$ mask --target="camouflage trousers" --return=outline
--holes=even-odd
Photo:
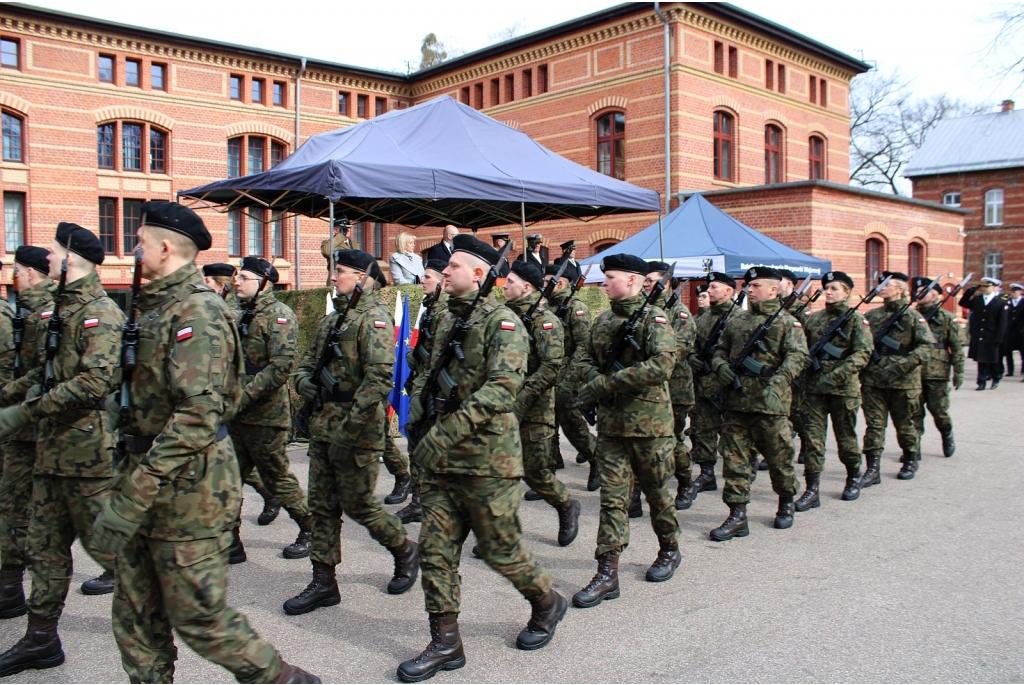
[[[600,510],[595,559],[606,553],[621,554],[628,546],[630,534],[628,511],[628,502],[631,496],[633,477],[638,482],[650,508],[652,526],[659,542],[670,543],[678,540],[679,529],[674,502],[667,489],[667,482],[674,465],[673,449],[675,440],[671,437],[638,438],[602,436],[598,435],[596,455],[600,481]]]
[[[331,455],[329,442],[309,441],[309,503],[313,516],[311,560],[334,566],[341,564],[341,534],[343,518],[345,514],[366,528],[374,540],[388,548],[400,546],[405,542],[405,530],[397,516],[385,510],[380,499],[373,496],[380,467],[378,451],[354,448],[342,454]]]
[[[250,486],[257,491],[260,495],[266,499],[273,497],[273,495],[266,486],[259,473],[259,468],[255,466],[247,475],[243,476],[243,483]]]
[[[585,456],[588,462],[593,460],[596,444],[596,439],[590,431],[587,423],[579,410],[578,389],[574,384],[563,384],[556,387],[555,400],[555,414],[556,424],[553,437],[554,455],[560,455],[558,434],[559,428],[564,433],[572,446],[576,449],[578,453]]]
[[[4,448],[3,471],[0,483],[0,561],[5,569],[23,569],[25,565],[25,548],[31,512],[33,481],[33,468],[36,457],[36,443],[11,440]]]
[[[722,412],[714,408],[706,399],[698,398],[690,413],[690,420],[692,451],[692,462],[697,464],[706,463],[714,464],[717,460],[719,448],[719,442],[722,423]]]
[[[919,389],[891,389],[864,385],[862,389],[862,404],[866,427],[863,446],[864,454],[881,455],[885,447],[885,436],[888,419],[891,415],[897,434],[897,441],[904,454],[918,453],[920,445],[920,437],[915,421],[919,409],[921,392]]]
[[[801,409],[807,438],[802,440],[801,451],[805,456],[804,472],[808,474],[813,473],[820,473],[824,470],[827,427],[831,418],[833,434],[837,442],[839,459],[844,465],[859,468],[861,464],[861,454],[856,429],[858,411],[860,406],[860,398],[831,395],[808,394]]]
[[[111,611],[114,637],[120,651],[122,665],[132,683],[173,683],[177,650],[173,640],[175,630],[189,647],[201,656],[229,670],[240,683],[273,683],[281,673],[282,662],[274,647],[255,632],[245,616],[226,603],[228,573],[227,550],[231,541],[231,532],[224,532],[217,537],[188,541],[163,541],[135,535],[116,559],[116,579]]]
[[[556,507],[568,501],[570,497],[565,485],[556,477],[555,470],[556,461],[554,452],[551,448],[553,438],[557,436],[555,428],[540,423],[526,422],[519,425],[523,452],[524,480],[529,487],[534,490],[552,507]]]
[[[788,416],[784,416],[750,412],[724,411],[720,446],[723,459],[723,475],[725,483],[723,491],[723,501],[728,504],[746,504],[750,502],[752,460],[759,451],[769,465],[769,474],[774,492],[781,497],[794,497],[799,491],[794,469],[795,449],[792,437],[792,428]]]
[[[924,434],[925,407],[932,417],[936,428],[942,434],[951,432],[953,428],[952,421],[949,414],[950,398],[950,381],[945,380],[922,380],[922,392],[915,421],[919,436]]]
[[[792,432],[795,432],[800,439],[800,454],[806,455],[806,451],[809,446],[810,439],[806,426],[806,418],[804,414],[804,407],[806,400],[806,391],[802,388],[792,387],[792,394],[790,418],[790,422],[792,426]]]
[[[674,428],[675,434],[674,459],[674,474],[679,480],[692,478],[692,467],[691,452],[686,443],[686,418],[691,415],[694,405],[673,403]]]
[[[470,531],[474,533],[483,559],[495,570],[507,578],[526,599],[538,599],[547,595],[552,585],[551,576],[521,542],[522,532],[518,511],[522,493],[519,480],[457,474],[438,474],[423,472],[420,490],[423,519],[420,534],[420,564],[426,611],[431,614],[442,613],[456,614],[460,612],[461,594],[459,567],[464,543]]]
[[[277,498],[293,520],[300,521],[308,516],[309,512],[305,495],[296,477],[292,472],[287,452],[288,433],[287,429],[245,424],[231,424],[230,431],[243,480],[247,479],[254,470],[258,471],[264,486],[271,495]]]
[[[398,449],[391,434],[389,424],[385,431],[385,447],[383,455],[383,460],[385,467],[390,474],[396,477],[410,475],[410,459]]]
[[[71,547],[77,536],[86,552],[108,572],[114,568],[114,557],[98,551],[93,544],[93,522],[112,497],[114,478],[76,478],[35,474],[33,478],[31,513],[25,549],[26,564],[32,588],[28,603],[29,611],[38,618],[48,619],[61,617],[73,569]]]

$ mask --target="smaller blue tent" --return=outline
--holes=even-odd
[[[675,277],[701,277],[709,270],[723,272],[735,277],[743,275],[751,266],[766,266],[790,269],[799,276],[811,275],[817,277],[831,270],[831,261],[817,258],[791,248],[747,226],[716,207],[699,194],[695,194],[663,219],[664,262],[676,262]],[[659,223],[654,223],[636,234],[598,254],[581,261],[582,265],[592,264],[599,265],[603,256],[623,253],[636,255],[648,260],[660,260]],[[600,282],[603,278],[599,269],[592,269],[587,279],[588,283]]]

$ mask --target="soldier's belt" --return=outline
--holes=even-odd
[[[144,454],[149,452],[152,446],[156,436],[139,436],[124,434],[125,447],[128,452]],[[228,437],[228,429],[226,424],[221,424],[216,435],[215,442],[219,442]]]
[[[260,366],[246,362],[245,367],[245,374],[249,376],[254,376],[256,375],[266,368],[266,365]]]
[[[325,390],[321,390],[321,399],[325,402],[331,402],[342,403],[355,401],[354,400],[356,393],[354,390],[346,391],[332,391]]]

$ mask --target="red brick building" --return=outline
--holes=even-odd
[[[408,76],[376,71],[127,26],[18,5],[0,4],[0,103],[5,133],[0,182],[5,201],[6,263],[19,243],[48,244],[58,220],[73,220],[99,232],[110,254],[100,273],[111,289],[126,287],[139,205],[144,199],[173,199],[178,191],[232,175],[243,175],[268,169],[310,136],[448,94],[518,129],[577,163],[664,193],[663,25],[649,3],[630,3],[495,45]],[[862,267],[874,223],[895,266],[915,228],[926,232],[923,272],[949,259],[946,248],[956,251],[957,214],[917,203],[907,213],[923,219],[885,222],[884,215],[901,201],[874,199],[833,189],[848,183],[849,82],[868,66],[815,41],[725,3],[665,3],[662,8],[671,26],[671,191],[733,191],[776,183],[755,199],[773,206],[767,215],[732,207],[742,219],[819,256]],[[246,254],[274,255],[285,286],[303,286],[322,284],[323,265],[318,246],[327,233],[326,222],[260,212],[206,213],[215,244],[203,259],[220,262]],[[622,239],[653,221],[648,214],[536,226],[549,246],[575,237],[584,257]],[[811,223],[763,198],[806,180],[826,181],[801,197],[817,223]],[[356,241],[386,260],[399,227],[368,224],[356,226]],[[847,210],[843,226],[832,225],[827,209],[812,206],[826,196],[866,206]],[[419,229],[422,249],[438,239],[440,229]]]

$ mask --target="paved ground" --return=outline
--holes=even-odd
[[[662,585],[645,583],[642,576],[658,550],[647,516],[633,522],[633,541],[621,561],[622,598],[588,610],[570,609],[552,644],[537,653],[520,653],[513,644],[530,611],[509,583],[465,552],[462,626],[468,663],[463,670],[438,675],[433,682],[668,682],[691,681],[732,682],[1021,682],[1024,678],[1024,454],[1020,441],[1024,385],[1014,376],[995,391],[975,392],[971,378],[953,400],[958,454],[945,460],[933,427],[924,435],[922,468],[913,482],[896,481],[898,451],[890,429],[882,482],[851,504],[838,500],[845,475],[830,444],[822,508],[798,515],[794,528],[778,532],[771,527],[776,502],[764,472],[755,484],[750,537],[719,544],[706,538],[728,513],[718,493],[703,493],[690,511],[681,513],[683,564],[672,581]],[[298,618],[284,616],[280,604],[308,583],[309,562],[283,560],[279,549],[294,539],[295,525],[283,518],[265,529],[255,525],[261,499],[249,490],[244,513],[249,562],[231,569],[230,599],[285,656],[331,682],[392,682],[397,664],[419,652],[430,639],[419,587],[398,598],[384,592],[392,560],[356,523],[344,527],[343,604]],[[76,547],[77,572],[60,631],[69,660],[61,668],[16,675],[18,682],[126,682],[109,627],[109,599],[81,596],[77,585],[96,573],[98,567]],[[556,588],[568,597],[588,581],[596,569],[592,556],[598,510],[598,494],[585,492],[585,468],[571,463],[559,475],[583,502],[582,534],[569,549],[555,546],[556,514],[543,503],[524,503],[521,509],[526,542],[553,575]],[[179,642],[178,682],[232,682],[229,673],[202,660]],[[0,645],[6,649],[24,632],[24,618],[0,622]],[[301,481],[309,468],[303,449],[291,453]],[[389,492],[393,481],[383,470],[378,493]],[[574,454],[566,443],[562,449],[572,463]]]

